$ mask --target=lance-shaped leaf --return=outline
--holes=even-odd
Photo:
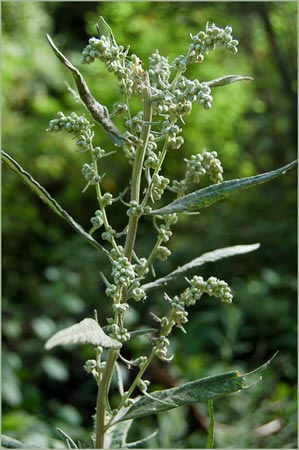
[[[241,375],[239,371],[233,371],[215,376],[208,377],[187,383],[179,387],[157,391],[151,393],[151,398],[146,396],[140,397],[123,416],[117,420],[122,421],[130,419],[135,419],[152,414],[154,414],[181,406],[188,405],[194,403],[212,400],[225,396],[249,387],[250,385],[244,383],[254,374],[255,382],[261,380],[260,372],[266,369],[275,355],[271,359],[261,366],[248,374]]]
[[[206,82],[207,85],[211,87],[215,87],[222,86],[236,82],[241,81],[252,81],[253,79],[252,77],[236,75],[229,75],[221,77],[220,77],[216,79]]]
[[[297,160],[293,161],[293,162],[273,171],[246,178],[230,180],[198,190],[176,200],[162,208],[153,211],[149,214],[156,215],[160,215],[171,214],[181,212],[196,212],[203,208],[208,206],[237,192],[258,184],[268,181],[284,173],[292,168],[297,164]]]
[[[110,115],[107,107],[99,103],[92,95],[82,75],[79,71],[63,54],[55,45],[51,38],[47,33],[47,38],[49,43],[58,59],[70,70],[75,81],[77,88],[79,94],[82,101],[87,109],[95,120],[100,123],[109,136],[112,138],[117,145],[122,145],[123,141],[128,141],[126,137],[119,131],[110,118]]]
[[[149,291],[168,284],[171,281],[177,278],[186,272],[204,264],[210,262],[214,262],[221,259],[237,255],[248,253],[253,251],[259,248],[261,244],[257,243],[256,244],[246,245],[238,245],[230,247],[227,247],[208,252],[194,259],[188,263],[178,268],[164,277],[154,281],[141,286],[144,291]]]
[[[83,343],[87,343],[91,344],[95,346],[100,346],[106,348],[120,348],[122,344],[106,335],[100,326],[95,320],[90,318],[86,318],[77,324],[66,328],[56,333],[46,342],[45,347],[46,349],[50,349],[58,345],[63,345]]]
[[[2,159],[7,166],[14,172],[21,177],[22,181],[45,203],[48,207],[60,217],[66,220],[73,229],[87,240],[91,245],[104,253],[108,256],[109,254],[105,248],[103,247],[76,222],[57,202],[47,191],[44,187],[39,184],[35,179],[18,164],[10,155],[3,151],[1,151],[1,155]]]

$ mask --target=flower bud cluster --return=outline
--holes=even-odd
[[[161,89],[153,88],[152,90],[153,110],[155,114],[164,115],[168,116],[171,121],[173,122],[186,114],[190,114],[192,107],[192,102],[186,98],[184,94],[181,90],[177,88],[173,90],[166,89],[162,90]]]
[[[140,258],[138,262],[140,263],[138,264],[136,264],[135,267],[135,271],[138,277],[139,276],[142,274],[143,276],[147,274],[149,272],[149,268],[145,266],[147,266],[147,259],[145,258]]]
[[[92,150],[92,142],[93,134],[92,129],[93,125],[83,116],[79,116],[74,112],[71,113],[70,116],[65,116],[63,112],[57,112],[57,118],[50,121],[47,131],[50,132],[67,131],[68,133],[72,133],[78,138],[76,143],[82,151]]]
[[[172,231],[167,226],[162,224],[163,225],[160,225],[158,233],[159,238],[165,243],[169,241],[169,240],[172,235]]]
[[[110,206],[112,204],[113,198],[112,194],[108,192],[107,192],[103,195],[102,200],[103,207]]]
[[[185,308],[195,304],[198,299],[199,301],[204,293],[219,298],[222,302],[231,303],[233,297],[230,289],[226,282],[210,276],[206,282],[201,276],[194,276],[189,282],[190,286],[178,296],[174,296],[173,300],[166,292],[163,297],[170,303],[171,307],[167,317],[166,315],[160,319],[158,317],[154,316],[157,321],[160,322],[160,337],[155,342],[154,347],[156,355],[163,360],[169,360],[166,356],[169,343],[168,337],[174,326],[179,327],[184,333],[185,331],[183,325],[188,322],[188,313]]]
[[[65,116],[63,112],[59,111],[57,114],[57,118],[50,121],[47,131],[52,132],[57,132],[63,130],[68,131],[66,132],[78,134],[82,131],[85,131],[91,127],[90,122],[83,116],[79,116],[74,112],[71,113],[70,116]]]
[[[195,35],[190,35],[192,43],[190,45],[188,55],[188,62],[203,62],[204,58],[204,54],[215,49],[217,47],[224,47],[232,53],[236,55],[237,51],[238,41],[233,38],[232,34],[232,28],[228,26],[224,29],[217,27],[214,23],[209,24],[209,22],[206,27],[206,32],[202,31]]]
[[[107,326],[107,331],[110,337],[120,342],[125,342],[129,340],[130,339],[130,335],[127,329],[123,327],[122,328],[117,325],[118,324],[112,323]]]
[[[202,82],[201,87],[197,95],[196,99],[199,104],[204,106],[205,109],[211,109],[212,107],[213,98],[211,94],[211,90],[207,83]]]
[[[132,117],[131,119],[126,121],[125,124],[127,128],[131,129],[132,132],[136,134],[141,132],[142,131],[143,121],[143,111],[139,111],[136,116]]]
[[[91,152],[94,160],[99,159],[97,158],[102,158],[105,154],[106,153],[105,150],[100,147],[96,147],[92,149]]]
[[[94,62],[96,58],[100,59],[101,61],[105,63],[109,71],[117,72],[122,70],[122,66],[121,62],[126,58],[126,52],[123,46],[112,43],[110,37],[105,35],[101,35],[100,39],[94,37],[90,38],[87,45],[82,52],[81,63],[84,64],[89,64]]]
[[[144,214],[148,214],[151,212],[152,208],[149,206],[142,207],[142,206],[137,203],[137,201],[133,200],[131,200],[129,204],[129,208],[127,211],[127,215],[130,216],[134,216],[139,217]]]
[[[147,392],[147,389],[150,384],[150,381],[148,380],[143,380],[141,379],[139,380],[137,385],[141,392],[143,393]]]
[[[132,165],[135,159],[136,153],[136,148],[134,144],[130,143],[124,146],[124,152],[127,159],[128,159],[130,164]],[[127,132],[126,135],[127,136],[133,136],[132,134]]]
[[[164,297],[171,305],[171,308],[169,312],[167,317],[165,316],[160,319],[158,317],[154,317],[160,322],[160,336],[155,341],[154,347],[156,356],[160,359],[166,361],[170,360],[167,356],[168,347],[170,343],[167,337],[171,332],[174,326],[176,326],[184,332],[183,324],[187,323],[188,319],[188,314],[185,308],[184,300],[183,302],[177,295],[172,300],[165,292]]]
[[[162,196],[164,192],[170,181],[169,179],[157,174],[154,174],[152,178],[152,182],[150,188],[150,194],[153,201],[155,201],[159,200]]]
[[[127,289],[134,280],[136,275],[135,274],[134,265],[132,265],[129,261],[127,257],[123,256],[121,256],[116,259],[113,263],[112,274],[114,280],[114,284],[118,287],[127,287]]]
[[[177,296],[176,296],[172,299],[169,298],[167,294],[164,294],[164,298],[169,301],[170,301],[171,305],[171,309],[169,315],[169,321],[168,328],[170,331],[173,326],[176,326],[184,331],[183,324],[187,323],[188,321],[188,313],[185,309],[185,304],[183,300],[182,300]],[[163,327],[162,329],[162,334],[163,332]]]
[[[87,360],[84,365],[84,370],[89,374],[93,374],[94,372],[97,368],[97,361],[93,359],[89,360]]]
[[[142,301],[140,300],[145,299],[146,295],[145,291],[141,288],[139,287],[137,287],[133,289],[131,293],[131,297],[137,302]]]
[[[104,231],[101,235],[102,239],[107,241],[111,243],[112,243],[116,235],[116,231],[110,226],[108,226],[107,228],[106,226],[106,231]]]
[[[140,94],[143,90],[146,83],[147,85],[146,77],[146,73],[142,66],[142,62],[136,54],[132,54],[129,60],[126,65],[126,75],[123,80],[125,84],[128,95],[132,95],[134,93]]]
[[[146,356],[143,356],[139,357],[132,361],[132,365],[137,366],[141,368],[143,368],[147,362],[148,358]]]
[[[156,258],[162,261],[165,261],[171,254],[171,252],[167,247],[163,246],[158,246],[157,250],[156,251],[156,255],[155,253]]]
[[[128,105],[125,103],[123,103],[117,102],[113,104],[113,114],[116,115],[126,113],[128,110]]]
[[[103,215],[101,211],[100,210],[96,210],[98,211],[95,211],[95,216],[90,219],[91,224],[92,222],[93,228],[93,232],[96,229],[100,228],[103,224],[104,223],[103,219]]]
[[[148,149],[147,154],[147,156],[144,162],[144,167],[147,169],[155,169],[159,168],[160,162],[160,160],[157,154],[152,151]]]
[[[185,178],[181,181],[174,180],[170,190],[177,192],[184,193],[188,188],[192,184],[199,184],[201,177],[207,174],[210,178],[211,182],[216,184],[223,181],[223,168],[220,161],[217,157],[217,152],[214,151],[210,152],[204,150],[202,154],[192,155],[190,159],[183,159],[186,163],[187,167],[186,169]]]
[[[121,83],[121,88],[125,87],[127,95],[131,95],[133,92],[140,93],[144,85],[145,79],[144,80],[145,73],[143,69],[141,60],[134,54],[128,56],[128,50],[125,50],[122,45],[116,45],[114,38],[112,42],[109,36],[102,35],[100,39],[94,37],[90,38],[88,44],[83,51],[81,60],[82,64],[90,64],[97,58],[104,62],[109,72],[113,72]]]
[[[128,303],[114,303],[113,306],[113,311],[115,312],[124,313],[129,307]]]
[[[155,340],[154,351],[155,349],[155,355],[160,359],[163,361],[168,361],[169,359],[167,356],[167,352],[170,342],[168,338],[164,335],[161,335],[160,337]]]
[[[191,81],[182,75],[179,80],[172,89],[169,85],[168,89],[160,90],[162,89],[153,89],[153,106],[155,113],[166,115],[171,119],[172,123],[179,117],[181,118],[185,115],[191,114],[192,109],[192,103],[196,101],[198,104],[203,105],[205,109],[210,109],[212,106],[213,98],[211,94],[211,90],[208,84],[204,82],[200,83],[197,79]]]
[[[168,58],[161,55],[157,49],[149,58],[149,65],[148,72],[151,84],[154,88],[159,86],[163,88],[168,85],[171,73],[170,69],[170,65],[168,61]]]
[[[233,298],[231,291],[228,285],[225,281],[217,279],[217,278],[212,276],[206,281],[200,276],[194,276],[189,282],[190,286],[180,295],[180,299],[183,301],[186,306],[190,306],[195,304],[197,300],[199,300],[204,293],[206,293],[210,296],[213,296],[220,299],[223,302],[227,303],[231,303]]]
[[[93,164],[84,163],[81,170],[84,177],[88,182],[88,183],[92,185],[97,183],[101,181],[101,176],[96,174],[96,171]]]

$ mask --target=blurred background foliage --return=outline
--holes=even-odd
[[[225,180],[272,170],[296,158],[297,92],[297,2],[9,2],[2,3],[2,146],[53,195],[66,210],[87,229],[96,206],[95,197],[91,189],[81,195],[85,183],[79,172],[86,156],[75,152],[75,145],[68,135],[45,133],[48,123],[58,111],[83,113],[82,109],[67,91],[64,81],[72,82],[69,74],[54,56],[44,36],[50,32],[57,44],[75,64],[79,65],[80,54],[90,35],[95,35],[95,24],[99,15],[103,15],[113,29],[118,42],[131,48],[147,65],[149,55],[157,48],[171,59],[186,50],[190,32],[196,34],[209,21],[223,27],[229,24],[240,43],[237,57],[218,49],[209,55],[204,64],[192,66],[189,77],[205,81],[228,74],[250,75],[255,81],[238,83],[214,90],[214,104],[210,112],[196,106],[186,121],[183,148],[168,155],[164,173],[178,179],[183,171],[182,158],[205,149],[217,151],[225,170]],[[153,388],[163,388],[236,368],[246,372],[261,364],[278,349],[279,353],[265,374],[263,381],[243,392],[215,402],[216,428],[216,448],[296,448],[297,425],[296,406],[296,307],[296,228],[296,170],[263,186],[251,189],[209,208],[196,217],[184,217],[175,228],[171,243],[172,257],[163,265],[156,265],[157,275],[165,274],[204,252],[231,245],[261,242],[258,252],[205,265],[199,272],[205,277],[214,275],[227,281],[234,292],[234,303],[230,306],[219,304],[211,297],[192,308],[186,336],[178,330],[171,341],[176,358],[171,365],[155,363],[148,374]],[[26,442],[56,448],[66,446],[55,429],[59,427],[86,446],[90,445],[88,434],[92,427],[96,390],[95,382],[83,372],[83,362],[94,354],[90,348],[58,349],[46,354],[43,347],[45,340],[55,331],[93,314],[97,308],[101,325],[111,312],[99,274],[100,269],[105,272],[106,260],[55,216],[5,167],[2,174],[3,230],[3,297],[2,301],[3,365],[3,432]],[[145,444],[149,447],[178,448],[198,448],[206,446],[207,409],[204,403],[144,419],[131,432],[132,440],[142,438],[159,425],[164,433]],[[110,108],[120,98],[115,80],[99,62],[81,69],[95,95]],[[130,175],[130,166],[120,153],[105,161],[104,188],[116,194],[126,186]],[[145,304],[135,304],[127,321],[130,329],[140,325],[153,325],[149,311],[159,313],[164,307],[161,292],[156,291]],[[152,241],[152,229],[146,219],[138,237],[138,248],[145,256]],[[127,355],[146,352],[147,341],[135,338],[131,343]],[[112,222],[119,230],[125,225],[117,207],[112,210]],[[98,128],[98,142],[109,150],[112,144]],[[169,288],[170,295],[184,286],[178,282]]]

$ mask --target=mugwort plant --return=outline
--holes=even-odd
[[[215,297],[229,306],[233,297],[227,282],[212,276],[205,280],[200,274],[185,279],[185,289],[172,297],[166,290],[169,282],[206,263],[256,250],[260,244],[240,245],[218,249],[204,254],[180,267],[162,278],[155,278],[154,266],[155,260],[164,261],[172,256],[168,246],[175,225],[183,214],[195,214],[200,210],[241,190],[272,179],[295,166],[296,161],[273,171],[246,178],[224,181],[222,164],[216,152],[204,149],[184,160],[185,173],[182,179],[169,179],[164,172],[167,153],[184,146],[183,128],[185,116],[189,115],[194,107],[213,108],[213,88],[252,78],[244,76],[230,75],[207,81],[188,78],[188,68],[193,64],[202,64],[210,52],[222,48],[235,55],[238,50],[238,42],[232,35],[232,27],[221,28],[209,22],[204,31],[191,35],[187,52],[171,61],[156,50],[150,56],[147,68],[136,54],[131,54],[128,48],[118,44],[109,26],[101,16],[97,24],[98,37],[92,37],[82,52],[81,64],[103,63],[119,83],[120,101],[114,104],[112,111],[95,99],[80,72],[57,47],[48,34],[47,39],[56,56],[72,74],[77,90],[69,89],[81,102],[86,111],[79,116],[74,111],[69,115],[61,111],[50,121],[47,131],[51,133],[67,132],[74,138],[82,160],[82,174],[85,185],[84,190],[94,189],[98,208],[90,214],[91,230],[85,231],[8,153],[2,152],[3,161],[57,214],[66,221],[93,247],[104,254],[111,268],[109,277],[101,274],[106,289],[104,293],[111,303],[111,317],[105,318],[96,313],[94,318],[84,318],[78,323],[59,331],[46,342],[45,347],[49,350],[57,345],[84,343],[94,346],[94,358],[86,361],[84,370],[93,377],[98,387],[91,443],[94,448],[129,448],[143,442],[127,443],[127,435],[133,421],[142,417],[197,402],[207,402],[210,419],[207,448],[213,447],[213,400],[248,387],[247,377],[266,368],[268,362],[249,374],[241,375],[238,370],[193,381],[171,389],[152,391],[145,373],[155,357],[169,364],[173,357],[169,350],[171,334],[176,327],[186,334],[189,309],[207,295]],[[104,192],[102,182],[104,175],[101,171],[101,158],[108,158],[112,152],[94,144],[94,135],[106,132],[119,152],[123,152],[132,171],[126,192],[115,197],[109,192]],[[126,315],[133,302],[150,302],[153,289],[160,289],[169,310],[165,316],[153,315],[157,327],[149,329],[126,329]],[[152,223],[156,241],[147,255],[137,253],[135,246],[138,227],[145,215]],[[127,360],[122,353],[129,340],[141,334],[148,338],[148,352]],[[127,224],[125,230],[117,230],[112,227],[108,208],[115,202],[120,202],[126,206]],[[125,390],[120,367],[137,367],[136,376]],[[119,391],[118,405],[112,409],[110,404],[111,382],[113,375],[117,376]],[[141,99],[142,109],[134,113],[131,104],[134,97]],[[79,448],[71,437],[61,431],[69,448]],[[117,115],[123,119],[123,132],[116,126],[112,119]],[[174,197],[170,203],[162,202],[165,191]],[[208,178],[210,185],[200,189],[203,177]]]

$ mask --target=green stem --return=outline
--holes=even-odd
[[[144,114],[143,118],[144,122],[139,142],[137,146],[136,154],[133,166],[131,185],[131,194],[130,199],[139,203],[140,197],[141,178],[144,158],[149,138],[151,127],[150,123],[152,119],[152,112],[150,88],[149,84],[148,75],[145,81],[145,86],[143,94],[144,110]],[[133,250],[138,226],[138,217],[134,216],[130,216],[127,236],[125,244],[124,253],[127,258],[131,260]]]
[[[135,379],[131,385],[129,389],[122,398],[120,403],[117,408],[118,411],[123,407],[125,403],[130,397],[144,373],[152,361],[155,355],[155,350],[153,349],[145,364],[139,371]],[[106,427],[106,429],[110,426],[113,419],[113,416],[112,419],[108,423]]]
[[[103,221],[106,232],[109,227],[110,227],[105,208],[103,205],[102,194],[100,185],[100,181],[95,184],[96,194],[97,198],[100,209],[102,213]],[[95,175],[98,176],[99,175],[98,170],[97,161],[93,161],[93,166],[95,171]],[[114,238],[112,236],[112,244],[115,250],[118,251],[118,248]]]
[[[119,350],[110,348],[108,352],[105,369],[101,380],[99,384],[97,397],[96,412],[96,448],[103,448],[104,446],[105,423],[107,402],[108,393],[114,369],[115,363],[117,359],[119,354]]]
[[[167,148],[168,142],[168,140],[169,136],[167,135],[165,139],[165,141],[162,150],[159,162],[159,164],[155,169],[153,173],[152,177],[160,172],[162,164],[163,164],[167,152],[168,146]],[[152,181],[148,187],[143,200],[142,203],[143,208],[146,205],[150,195],[152,184]]]
[[[213,448],[214,440],[214,427],[215,423],[214,421],[214,417],[213,400],[208,400],[208,409],[210,420],[210,422],[208,432],[207,444],[207,448]]]

